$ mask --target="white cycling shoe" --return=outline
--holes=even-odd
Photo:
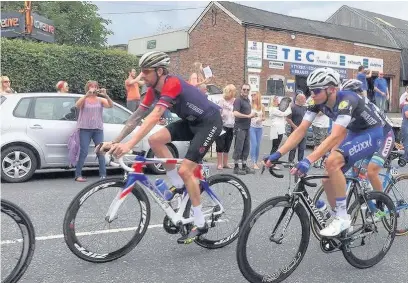
[[[342,218],[338,216],[335,216],[328,226],[320,231],[320,235],[326,237],[333,237],[337,236],[342,232],[350,228],[351,224],[350,214],[345,217],[347,218]]]

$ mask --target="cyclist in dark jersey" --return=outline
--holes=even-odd
[[[351,222],[346,210],[346,182],[344,174],[356,161],[375,155],[371,161],[368,168],[370,180],[374,187],[381,187],[381,182],[378,173],[392,149],[394,137],[391,126],[375,109],[367,99],[350,90],[340,90],[340,75],[331,68],[318,68],[308,76],[307,83],[313,98],[300,126],[293,132],[283,146],[276,152],[270,156],[266,164],[267,166],[271,165],[270,161],[276,160],[296,146],[306,134],[309,127],[320,110],[334,121],[332,132],[320,146],[307,157],[298,163],[296,167],[292,170],[292,174],[302,175],[307,173],[311,164],[322,157],[327,151],[332,150],[326,162],[326,169],[329,176],[323,183],[330,205],[336,208],[333,212],[334,218],[327,227],[320,231],[321,236],[331,237],[339,234],[350,227]]]
[[[189,84],[179,77],[170,75],[167,69],[170,62],[169,56],[164,52],[153,51],[143,55],[139,61],[139,65],[142,73],[141,77],[149,88],[140,106],[127,121],[126,125],[118,137],[112,142],[104,143],[101,149],[110,148],[110,152],[119,157],[128,152],[150,132],[168,108],[182,119],[163,128],[149,137],[150,146],[156,156],[162,158],[169,158],[173,157],[166,145],[172,141],[191,141],[190,146],[178,172],[174,164],[165,164],[166,172],[175,188],[181,188],[185,185],[190,197],[194,214],[194,225],[189,234],[178,239],[178,243],[190,243],[199,236],[208,231],[208,226],[205,221],[200,202],[200,189],[194,174],[196,167],[200,163],[215,139],[222,132],[222,119],[219,107],[204,96],[198,88]],[[132,138],[127,143],[119,143],[138,126],[152,103],[158,100],[153,110],[146,118]]]

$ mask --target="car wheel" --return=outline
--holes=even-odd
[[[166,170],[162,164],[158,163],[156,164],[148,164],[147,167],[150,171],[151,172],[156,175],[161,175],[166,173]],[[177,158],[176,154],[172,146],[167,145],[168,148],[174,158]],[[148,158],[153,158],[155,157],[153,151],[150,149],[146,156]]]
[[[14,183],[24,182],[30,179],[34,173],[37,168],[37,160],[35,155],[32,150],[26,147],[20,146],[12,146],[5,149],[1,152],[1,166],[2,170],[1,175],[1,179],[7,182]]]

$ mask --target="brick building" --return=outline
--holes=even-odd
[[[291,95],[297,89],[307,90],[305,84],[307,75],[316,67],[325,66],[336,67],[344,78],[356,77],[358,65],[364,65],[373,70],[375,77],[381,70],[389,81],[391,96],[391,110],[398,111],[398,89],[400,82],[401,51],[398,45],[372,32],[329,23],[287,16],[257,9],[230,2],[219,1],[213,1],[206,8],[200,16],[188,30],[188,43],[185,48],[172,51],[166,50],[170,54],[172,62],[172,71],[187,78],[192,71],[193,62],[200,61],[205,66],[210,66],[215,76],[214,84],[222,87],[231,82],[239,87],[244,81],[250,83],[252,90],[258,90],[266,97],[273,94],[282,95]]]

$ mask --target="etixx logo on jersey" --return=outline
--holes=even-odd
[[[345,101],[341,101],[338,107],[339,110],[347,109],[349,106],[349,100],[343,100]]]
[[[369,139],[361,142],[352,146],[349,150],[349,155],[352,156],[370,147],[372,147],[372,142],[371,135],[369,135]]]

